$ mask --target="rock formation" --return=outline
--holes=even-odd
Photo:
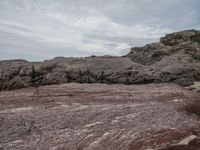
[[[38,88],[39,93],[36,93],[34,88],[26,88],[10,91],[1,91],[0,96],[0,149],[3,150],[200,150],[200,111],[199,107],[200,101],[200,94],[194,91],[190,91],[183,87],[175,84],[163,83],[165,84],[127,85],[87,84],[70,83],[68,84],[42,86]]]
[[[80,83],[115,83],[132,84],[155,83],[162,83],[171,82],[187,86],[192,84],[195,81],[200,81],[200,31],[194,30],[187,30],[180,32],[169,34],[161,38],[159,42],[146,45],[143,47],[137,47],[131,48],[131,52],[126,55],[121,57],[104,56],[98,57],[76,58],[69,58],[59,57],[41,62],[28,62],[24,60],[12,60],[0,61],[0,90],[8,90],[32,86],[37,86],[51,84],[55,84],[75,82]]]

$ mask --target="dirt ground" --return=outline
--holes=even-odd
[[[159,84],[137,85],[126,85],[86,84],[71,83],[71,84],[44,86],[37,88],[29,88],[11,91],[0,92],[0,150],[146,150],[200,150],[200,136],[199,132],[200,126],[200,116],[194,113],[189,113],[184,108],[192,102],[200,100],[200,94],[194,90],[187,90],[186,88],[173,84]]]

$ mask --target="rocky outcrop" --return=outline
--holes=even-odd
[[[170,34],[169,34],[161,38],[159,42],[146,45],[143,47],[139,47],[131,48],[130,54],[120,57],[105,56],[99,57],[75,58],[69,58],[59,57],[41,62],[28,62],[24,60],[14,60],[0,61],[0,90],[8,90],[32,86],[37,86],[51,84],[55,84],[75,82],[82,83],[106,83],[110,84],[116,83],[131,84],[154,83],[174,82],[183,85],[190,85],[195,81],[200,81],[200,31],[192,30],[188,30]]]
[[[160,42],[164,44],[164,45],[173,46],[185,43],[191,42],[195,42],[200,43],[200,32],[196,30],[185,30],[187,31],[175,32],[177,33],[167,34],[164,38],[163,36],[160,40]]]

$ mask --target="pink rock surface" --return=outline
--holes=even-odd
[[[29,88],[12,91],[0,92],[0,149],[5,150],[11,149],[20,150],[76,150],[126,150],[159,149],[200,149],[199,138],[200,120],[198,115],[192,113],[188,113],[185,108],[190,102],[200,100],[200,94],[194,91],[190,91],[180,86],[173,84],[159,84],[137,85],[122,85],[118,84],[114,85],[98,84],[83,84],[72,83],[68,84],[47,86],[38,87],[38,94],[35,88]],[[194,135],[197,137],[187,145],[176,145],[180,140],[190,135]]]

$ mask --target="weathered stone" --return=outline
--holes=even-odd
[[[100,84],[87,84],[69,83],[69,84],[41,86],[37,88],[26,88],[14,91],[0,91],[0,149],[5,150],[97,150],[165,150],[200,150],[200,121],[199,117],[200,107],[195,101],[191,109],[184,109],[188,104],[196,99],[200,101],[200,94],[194,91],[190,91],[182,87],[175,84],[168,84],[128,85],[118,84],[114,85]]]
[[[57,57],[51,60],[47,60],[42,62],[29,62],[22,60],[14,60],[0,61],[0,90],[13,89],[30,86],[36,86],[50,84],[57,84],[73,82],[84,83],[107,83],[111,84],[113,83],[134,84],[155,83],[172,82],[187,86],[192,84],[195,81],[200,81],[200,50],[199,37],[200,31],[192,30],[183,31],[169,34],[164,37],[157,43],[148,44],[143,47],[139,47],[131,48],[130,53],[122,57],[106,56],[101,56],[81,58],[71,58]]]

